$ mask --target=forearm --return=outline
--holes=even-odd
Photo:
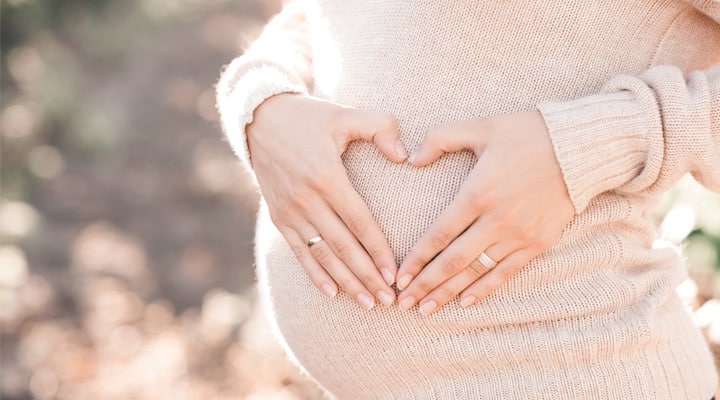
[[[279,93],[308,93],[312,84],[311,77],[311,62],[306,20],[303,1],[293,1],[269,22],[258,39],[254,42],[243,55],[236,58],[223,72],[217,86],[217,104],[223,128],[234,151],[247,167],[251,167],[245,129],[253,120],[255,110],[267,99]]]
[[[656,195],[665,191],[685,173],[691,173],[710,190],[720,191],[720,64],[703,71],[696,71],[685,77],[679,69],[667,66],[655,67],[638,77],[618,76],[605,85],[599,94],[571,101],[541,103],[538,108],[544,116],[567,187],[577,212],[581,212],[595,195],[611,190],[640,195]]]

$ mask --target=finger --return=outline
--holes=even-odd
[[[466,121],[440,125],[430,128],[424,139],[416,150],[409,156],[409,162],[416,167],[421,167],[433,163],[445,153],[461,151],[466,149],[475,151],[479,146],[482,138],[474,127]]]
[[[382,275],[388,286],[392,285],[396,280],[397,267],[395,258],[386,237],[378,226],[373,216],[365,203],[352,186],[345,175],[341,178],[336,179],[337,185],[326,194],[328,202],[350,231],[362,245]]]
[[[419,299],[420,308],[420,312],[425,315],[431,314],[447,303],[474,282],[494,268],[493,264],[488,261],[481,262],[480,256],[473,256],[472,260],[450,277],[446,279],[435,287],[432,287],[426,295],[417,294],[415,298]],[[483,253],[493,260],[501,260],[506,256],[514,251],[517,247],[512,241],[506,240],[503,240],[491,246]],[[399,302],[402,308],[405,293],[410,289],[402,293]],[[472,254],[476,254],[478,247],[474,246]],[[425,271],[418,276],[418,280],[420,280]],[[421,290],[426,289],[420,284]]]
[[[356,303],[366,310],[373,308],[375,301],[374,297],[353,273],[335,254],[329,244],[325,241],[323,233],[315,228],[308,222],[299,218],[293,220],[293,225],[300,236],[313,257],[345,292],[354,299]],[[323,239],[309,247],[307,240],[319,235]]]
[[[335,255],[358,278],[365,288],[371,291],[385,306],[394,303],[394,292],[386,282],[380,272],[364,249],[347,227],[329,207],[323,207],[312,213],[309,222],[321,232],[325,241],[330,247]]]
[[[480,266],[484,269],[494,269],[499,263],[501,261],[510,254],[524,247],[524,243],[520,242],[516,238],[510,239],[507,237],[490,246],[483,252],[474,259],[473,262],[468,267]],[[483,257],[482,253],[486,255]]]
[[[494,232],[485,228],[481,223],[475,223],[454,241],[423,269],[401,293],[398,298],[401,309],[406,310],[413,306],[417,300],[423,299],[426,295],[450,278],[466,268],[478,255],[478,249],[483,249],[489,246],[494,240]]]
[[[316,259],[328,272],[343,289],[346,292],[364,309],[369,310],[373,308],[375,303],[374,297],[357,278],[348,267],[341,262],[335,255],[327,242],[323,240],[310,248],[311,252]]]
[[[480,189],[475,186],[464,185],[450,204],[433,223],[426,233],[419,239],[403,261],[398,272],[398,287],[401,291],[406,288],[412,280],[436,255],[442,251],[459,235],[473,223],[483,210]],[[474,169],[466,180],[470,182],[476,182],[474,175],[480,173]],[[493,227],[488,227],[490,231]]]
[[[325,240],[323,240],[311,246],[310,251],[314,257],[343,289],[349,295],[354,299],[356,303],[366,310],[370,310],[374,307],[375,301],[374,297],[343,262],[336,257],[333,251]]]
[[[400,139],[397,120],[393,115],[389,113],[370,111],[362,111],[354,109],[350,109],[346,116],[348,125],[351,127],[348,132],[347,142],[360,139],[374,143],[382,154],[383,154],[390,160],[394,162],[403,162],[407,157],[407,153]],[[346,143],[343,143],[343,151]]]
[[[289,228],[279,228],[279,229],[303,267],[314,285],[324,293],[328,298],[334,298],[338,292],[337,285],[333,279],[319,263],[315,259],[308,247],[306,242],[293,230]]]
[[[524,267],[537,255],[536,251],[529,248],[525,248],[514,252],[500,261],[496,267],[482,277],[461,293],[461,305],[468,307],[490,294],[513,276]]]
[[[464,290],[467,288],[483,275],[491,270],[476,260],[474,260],[471,265],[461,271],[449,279],[431,292],[419,302],[420,307],[420,312],[424,315],[428,315],[436,311],[442,307]]]

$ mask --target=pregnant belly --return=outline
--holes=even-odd
[[[400,312],[397,306],[385,307],[379,304],[369,312],[362,310],[343,292],[334,299],[328,299],[314,286],[280,234],[270,222],[266,209],[262,207],[259,215],[256,245],[259,283],[262,297],[273,313],[276,324],[288,348],[304,368],[320,380],[334,392],[348,386],[349,369],[361,368],[372,374],[394,374],[392,364],[380,366],[375,352],[393,349],[391,357],[410,358],[413,351],[427,351],[426,337],[418,332],[447,327],[447,321],[419,317],[419,312]],[[450,202],[474,163],[474,156],[468,152],[445,156],[435,165],[419,170],[408,165],[389,162],[371,145],[363,143],[352,143],[343,157],[351,182],[368,206],[382,230],[386,235],[398,262],[403,258],[429,225]],[[454,320],[466,325],[474,319],[471,310],[463,309],[455,302],[439,315],[452,311]],[[396,353],[398,349],[405,349],[402,355]],[[358,358],[363,360],[362,366],[358,364]]]
[[[554,249],[539,257],[493,294],[470,308],[461,307],[457,298],[430,316],[422,316],[416,308],[402,313],[396,305],[385,307],[378,304],[370,312],[360,308],[342,291],[333,299],[328,299],[314,286],[280,234],[271,223],[266,208],[262,207],[259,216],[256,242],[258,277],[261,296],[288,351],[311,376],[339,398],[411,398],[415,399],[458,398],[508,398],[499,383],[529,379],[517,387],[531,387],[541,381],[517,371],[518,364],[541,365],[549,360],[572,369],[562,357],[570,347],[581,352],[575,359],[607,353],[612,362],[622,363],[626,350],[617,337],[651,341],[648,325],[666,298],[657,289],[669,287],[666,269],[657,267],[640,278],[621,276],[617,269],[607,267],[621,262],[616,258],[593,258],[594,252],[576,252],[577,242],[557,243]],[[350,146],[343,158],[352,183],[366,203],[386,236],[399,262],[453,198],[474,164],[474,156],[466,152],[447,155],[433,165],[419,169],[389,162],[370,144],[356,143]],[[597,243],[614,243],[618,239],[614,231],[595,229],[593,239]],[[631,295],[644,286],[655,288],[646,297]],[[588,326],[592,326],[593,342],[574,343],[588,335]],[[601,294],[585,295],[599,287],[604,289]]]
[[[463,152],[444,155],[439,161],[424,168],[416,168],[407,163],[395,164],[387,160],[370,144],[358,142],[351,145],[343,156],[348,175],[354,187],[364,200],[382,230],[386,235],[398,261],[405,257],[415,243],[442,211],[449,205],[475,163],[475,156],[469,152]]]
[[[629,349],[624,337],[632,342],[674,343],[679,341],[660,337],[648,327],[649,322],[658,319],[653,315],[637,315],[637,307],[590,314],[577,318],[558,318],[552,315],[567,309],[560,298],[531,299],[534,295],[513,293],[514,289],[502,289],[470,308],[462,308],[456,298],[431,316],[422,316],[416,308],[402,313],[396,305],[385,307],[379,304],[369,311],[363,310],[341,291],[333,300],[324,296],[315,288],[279,233],[270,222],[267,211],[263,208],[258,220],[257,247],[258,281],[262,299],[285,348],[302,368],[321,385],[339,399],[524,398],[528,392],[535,393],[547,382],[576,382],[566,377],[587,374],[586,366],[581,362],[605,354],[608,364],[632,363],[634,358],[643,359],[646,355]],[[393,233],[399,238],[413,234],[413,229],[399,226]],[[600,386],[584,381],[589,395]],[[543,365],[562,365],[560,369],[544,370]],[[512,382],[518,391],[510,391],[505,382]],[[610,282],[612,276],[594,282]],[[583,296],[586,302],[600,300]],[[547,309],[554,304],[559,305],[557,310]],[[576,351],[566,358],[569,349]],[[569,293],[578,292],[569,286]]]

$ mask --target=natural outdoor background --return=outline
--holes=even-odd
[[[317,399],[321,396],[285,359],[256,306],[252,253],[252,237],[257,195],[223,139],[214,107],[213,85],[223,65],[236,56],[280,5],[279,1],[239,0],[0,0],[2,61],[0,120],[2,189],[0,212],[0,389],[1,399]],[[679,289],[695,312],[696,321],[720,355],[720,300],[720,259],[720,199],[688,181],[668,196],[657,219],[670,209],[663,225],[666,238],[678,242],[689,236],[686,247],[692,280]]]

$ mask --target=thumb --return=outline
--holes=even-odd
[[[360,139],[374,143],[381,153],[385,155],[388,159],[394,162],[403,162],[407,157],[407,153],[400,140],[397,120],[393,115],[389,113],[370,111],[355,111],[350,116],[347,142]]]
[[[450,123],[430,128],[424,139],[410,156],[408,161],[414,166],[421,167],[428,165],[436,161],[445,153],[449,153],[464,150],[471,150],[476,152],[480,138],[480,133],[472,129],[468,124],[462,123]]]

